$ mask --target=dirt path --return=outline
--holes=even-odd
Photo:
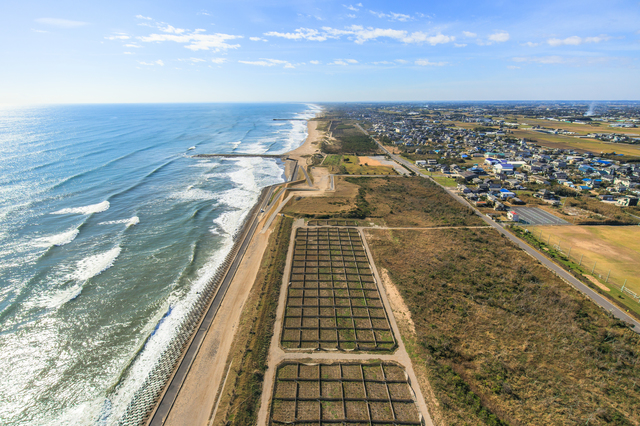
[[[586,275],[587,278],[595,285],[602,290],[608,292],[610,292],[610,288],[609,288],[594,277],[590,275]]]

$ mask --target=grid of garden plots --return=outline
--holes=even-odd
[[[303,350],[328,349],[370,351],[390,351],[397,346],[358,229],[349,228],[314,227],[310,228],[298,228],[296,234],[281,342],[285,350]]]
[[[414,396],[403,368],[395,363],[383,363],[377,362],[365,363],[308,364],[292,362],[279,365],[276,375],[276,381],[271,409],[271,425],[295,424],[300,425],[330,425],[334,424],[365,425],[422,425],[422,418],[417,409]]]

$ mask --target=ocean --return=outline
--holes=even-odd
[[[0,425],[116,425],[190,311],[200,292],[213,276],[232,247],[234,237],[263,187],[284,181],[284,165],[277,159],[253,158],[193,158],[193,154],[218,153],[280,154],[300,146],[306,137],[306,121],[272,119],[309,119],[321,109],[312,104],[168,104],[160,105],[82,105],[0,108],[0,372]]]

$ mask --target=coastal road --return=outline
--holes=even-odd
[[[259,207],[255,209],[250,220],[251,225],[241,237],[242,241],[237,252],[206,313],[177,368],[154,411],[148,424],[152,426],[159,426],[164,424],[179,393],[210,327],[229,287],[247,250],[247,248],[252,240],[260,220],[261,213],[273,193],[275,186],[271,186],[262,200]]]
[[[485,222],[511,241],[562,279],[587,296],[595,303],[615,317],[631,325],[633,330],[640,335],[640,322],[629,315],[617,306],[577,279],[572,275],[549,259],[540,252],[527,244],[506,230],[499,224],[484,215],[458,195],[446,187],[431,179],[435,183],[439,186],[460,203],[472,209]],[[418,175],[430,179],[429,177],[422,174],[418,168],[410,162],[388,151],[378,140],[374,139],[381,149],[397,162],[413,171]],[[365,134],[369,135],[361,126],[357,125]]]

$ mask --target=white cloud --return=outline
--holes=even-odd
[[[216,64],[221,64],[226,62],[226,58],[212,58],[211,61]]]
[[[312,64],[315,65],[319,65],[320,63],[320,61],[316,60],[315,60],[308,61]]]
[[[110,40],[126,40],[130,38],[129,36],[120,34],[121,35],[116,35],[105,37],[105,39]]]
[[[456,37],[440,34],[432,35],[422,32],[417,32],[409,33],[403,30],[386,29],[369,27],[367,28],[357,25],[353,25],[343,30],[327,27],[323,27],[319,30],[306,28],[299,28],[292,32],[285,33],[272,31],[263,35],[284,38],[292,40],[326,41],[328,39],[337,39],[343,36],[347,36],[351,38],[358,44],[362,44],[370,40],[374,40],[380,38],[389,38],[406,43],[427,43],[434,45],[453,42]]]
[[[344,5],[343,3],[343,7],[347,8],[348,10],[355,11],[359,11],[359,7],[361,7],[362,7],[362,3],[360,3],[356,5],[357,7],[356,7],[352,5]]]
[[[458,48],[462,48],[467,46],[467,44],[462,44],[454,43],[454,46]]]
[[[539,43],[537,43],[531,42],[527,42],[521,45],[524,45],[522,46],[535,47],[539,45]]]
[[[396,21],[405,22],[411,20],[412,20],[412,16],[400,13],[388,12],[390,13],[377,12],[372,10],[368,11],[379,18],[385,18],[391,21]]]
[[[48,31],[35,29],[32,28],[31,30],[38,33],[48,33]]]
[[[189,58],[190,61],[194,63],[203,62],[205,62],[205,60],[201,58]]]
[[[347,17],[350,18],[356,18],[356,15],[352,14],[347,14]]]
[[[138,37],[141,42],[158,42],[171,41],[179,43],[186,44],[185,48],[195,51],[202,50],[210,50],[217,52],[222,50],[235,49],[241,46],[238,44],[230,44],[226,41],[242,38],[242,36],[218,33],[214,34],[204,34],[200,32],[193,32],[185,34],[180,33],[176,34],[152,34],[148,36]],[[177,29],[170,27],[175,31]],[[165,26],[165,30],[169,29]],[[186,31],[178,29],[183,32]]]
[[[200,11],[196,14],[199,15],[211,16],[211,15],[208,11],[203,9],[203,10]]]
[[[346,61],[342,60],[335,60],[335,61],[329,64],[330,65],[339,65],[346,66],[349,64]]]
[[[266,42],[267,40],[263,38],[259,37],[250,37],[249,39],[252,41],[262,41]]]
[[[517,66],[510,65],[506,67],[509,69],[513,69],[511,70],[520,69],[522,68],[518,66]]]
[[[487,38],[492,42],[504,42],[509,41],[510,37],[509,33],[502,31],[503,32],[498,32],[491,35]]]
[[[136,48],[142,48],[142,46],[136,44],[130,43],[129,44],[125,44],[125,47]]]
[[[564,39],[552,38],[547,40],[548,44],[552,46],[571,45],[579,45],[587,43],[599,43],[603,41],[607,41],[612,38],[604,34],[596,37],[589,37],[583,38],[578,36],[574,36],[568,37]]]
[[[374,65],[394,65],[394,62],[388,61],[376,61],[378,62],[373,62]]]
[[[415,64],[421,66],[444,66],[448,64],[447,62],[431,62],[427,59],[420,59],[415,61]]]
[[[407,64],[408,62],[407,60],[401,59],[396,59],[395,62],[402,64]]]
[[[330,38],[338,38],[327,34],[321,34],[318,30],[305,28],[300,28],[291,33],[287,33],[275,32],[275,31],[264,33],[264,35],[268,36],[279,37],[288,39],[293,40],[303,40],[301,39],[316,41],[324,41]]]
[[[463,35],[466,37],[473,38],[477,37],[477,34],[472,32],[467,31],[463,31]]]
[[[165,24],[165,26],[159,26],[159,29],[164,32],[168,33],[177,34],[181,34],[185,32],[186,30],[178,28],[176,28],[168,24]],[[198,33],[204,31],[202,30],[195,30],[194,33]]]
[[[237,62],[250,65],[269,67],[278,65],[282,65],[286,68],[296,68],[292,64],[287,61],[274,59],[261,58],[260,60],[256,61],[243,61],[241,60]]]
[[[125,51],[124,54],[127,55],[131,55],[135,53],[131,52]]]
[[[566,62],[565,58],[558,56],[545,56],[543,57],[514,57],[513,60],[515,62],[521,62],[519,63],[528,62],[544,64],[558,64]]]
[[[138,61],[139,64],[143,65],[152,66],[157,65],[164,66],[164,62],[162,60],[158,60],[153,62],[148,62]]]
[[[51,18],[39,18],[35,20],[35,21],[41,24],[44,24],[60,28],[75,28],[87,25],[89,24],[86,22],[69,20],[65,19]]]
[[[346,59],[346,63],[347,62],[351,64],[357,64],[358,62],[357,60],[353,59]]]
[[[136,15],[135,17],[138,19],[148,20],[152,20],[152,18],[151,17],[147,17],[142,15]]]

